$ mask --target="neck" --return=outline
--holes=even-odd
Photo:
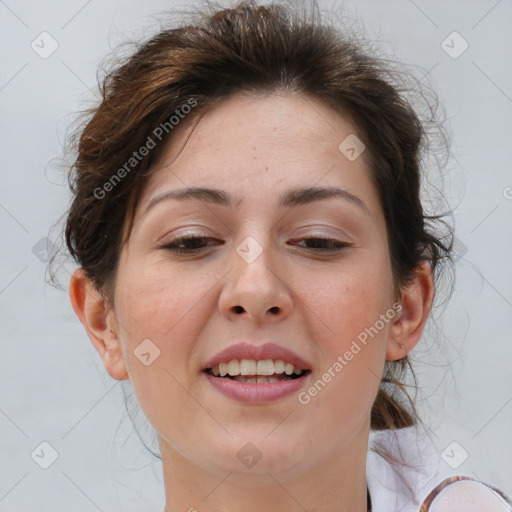
[[[239,512],[261,512],[261,510],[272,510],[276,512],[303,512],[308,509],[323,512],[335,510],[339,512],[364,512],[368,511],[366,479],[366,464],[368,433],[350,441],[350,445],[331,455],[329,460],[322,460],[322,464],[312,465],[304,464],[300,473],[296,467],[278,473],[261,468],[259,472],[249,473],[241,473],[214,468],[205,468],[190,461],[161,440],[160,444],[162,455],[166,500],[165,512],[219,512],[234,508]]]

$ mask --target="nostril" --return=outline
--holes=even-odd
[[[243,307],[239,306],[235,306],[234,308],[236,313],[242,313],[244,311]]]

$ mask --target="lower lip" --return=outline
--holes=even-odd
[[[298,392],[305,384],[309,377],[310,371],[303,377],[291,380],[287,380],[280,382],[256,383],[245,383],[227,378],[222,378],[216,377],[205,372],[203,372],[213,387],[226,396],[243,403],[258,404],[273,402]]]

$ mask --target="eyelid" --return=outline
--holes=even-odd
[[[191,237],[193,236],[201,238],[205,238],[214,236],[210,233],[207,233],[202,231],[196,230],[190,227],[187,227],[182,230],[180,228],[169,233],[168,233],[159,239],[157,243],[159,244],[163,243],[165,244],[184,237]]]
[[[339,241],[346,241],[347,243],[351,243],[354,241],[352,236],[351,236],[345,231],[339,228],[331,226],[314,224],[310,226],[302,226],[296,233],[295,231],[293,237],[321,237],[343,239]]]

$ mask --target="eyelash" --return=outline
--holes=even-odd
[[[200,240],[211,240],[214,238],[208,237],[204,237],[192,235],[179,238],[160,247],[174,253],[181,254],[193,254],[205,248],[205,246],[196,248],[177,248],[178,245],[188,242]],[[351,246],[351,244],[339,241],[335,239],[327,237],[312,237],[299,240],[301,241],[320,241],[322,245],[328,244],[332,247],[305,248],[311,250],[318,250],[322,252],[339,252]]]

